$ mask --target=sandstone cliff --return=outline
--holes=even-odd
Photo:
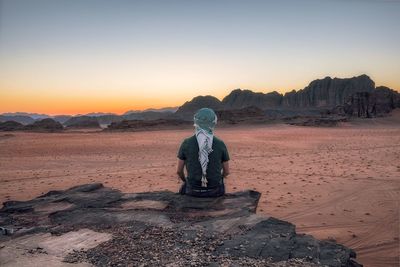
[[[370,92],[358,92],[348,97],[346,102],[343,105],[336,108],[337,113],[340,113],[340,111],[349,116],[368,118],[374,117],[382,115],[389,113],[392,109],[400,107],[400,94],[395,91],[390,89],[386,87],[377,87],[374,91]]]
[[[266,93],[266,94],[262,93],[258,93],[248,90],[235,89],[227,96],[222,100],[223,107],[226,109],[239,109],[252,106],[264,109],[268,107],[276,107],[281,105],[283,96],[277,92]]]
[[[211,108],[215,110],[219,110],[224,108],[220,100],[215,97],[208,95],[206,96],[198,96],[194,98],[190,101],[185,102],[182,106],[178,108],[174,115],[178,118],[192,120],[193,118],[194,113],[199,109],[204,107]]]
[[[366,75],[362,75],[357,77],[341,79],[337,77],[333,79],[329,77],[312,81],[308,86],[301,90],[297,91],[293,91],[285,94],[282,102],[285,107],[299,108],[316,107],[330,107],[332,108],[342,104],[352,95],[359,92],[372,92],[375,88],[374,82]]]

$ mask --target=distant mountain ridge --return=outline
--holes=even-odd
[[[345,105],[352,96],[358,93],[362,92],[370,94],[374,97],[379,97],[381,102],[386,102],[381,98],[385,95],[395,101],[392,106],[396,107],[400,106],[399,93],[386,87],[386,94],[375,94],[376,91],[382,90],[382,87],[375,88],[375,82],[368,76],[364,74],[350,78],[336,78],[326,77],[323,79],[318,79],[313,81],[303,89],[282,94],[275,91],[267,93],[254,92],[250,90],[235,89],[221,101],[214,97],[210,96],[198,96],[186,102],[177,110],[176,115],[181,118],[188,119],[192,117],[194,112],[200,108],[205,107],[209,107],[217,110],[244,109],[242,108],[255,107],[264,110],[283,110],[326,109],[333,109],[336,107]]]
[[[362,114],[368,116],[382,112],[388,112],[392,109],[400,106],[400,94],[392,89],[385,87],[375,87],[374,81],[368,76],[364,74],[350,78],[335,78],[327,77],[310,82],[308,86],[302,89],[281,94],[275,91],[267,93],[255,92],[245,89],[235,89],[221,100],[211,95],[203,96],[198,96],[178,107],[168,107],[159,109],[133,110],[128,111],[121,115],[99,112],[76,116],[66,115],[51,116],[43,114],[19,112],[13,113],[5,113],[0,115],[0,121],[15,121],[25,125],[34,123],[37,119],[51,118],[65,125],[69,124],[86,125],[98,123],[103,126],[128,120],[145,120],[178,119],[191,120],[195,111],[204,107],[208,107],[217,111],[232,110],[239,110],[234,112],[222,113],[225,117],[240,113],[246,119],[246,110],[251,113],[258,109],[263,111],[267,117],[280,117],[286,114],[298,115],[311,114],[320,114],[319,110],[323,109],[350,114]]]

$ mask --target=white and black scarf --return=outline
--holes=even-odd
[[[207,187],[208,182],[206,177],[207,173],[207,169],[209,161],[209,157],[208,159],[209,154],[214,150],[212,150],[213,138],[213,134],[199,127],[196,127],[196,138],[198,143],[199,149],[199,161],[201,165],[202,171],[202,180],[201,178],[202,187]]]

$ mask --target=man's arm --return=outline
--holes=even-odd
[[[185,161],[180,159],[178,159],[177,172],[178,175],[180,179],[184,182],[185,182],[184,167]]]
[[[230,173],[229,168],[229,161],[224,161],[226,162],[222,162],[222,168],[223,170],[222,174],[225,179],[229,174]]]

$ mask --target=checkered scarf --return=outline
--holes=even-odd
[[[198,142],[199,150],[199,161],[201,165],[202,171],[202,177],[201,181],[202,183],[202,187],[207,187],[208,182],[206,177],[209,160],[208,155],[212,152],[213,134],[197,126],[196,125],[196,130],[195,130],[197,142]]]

